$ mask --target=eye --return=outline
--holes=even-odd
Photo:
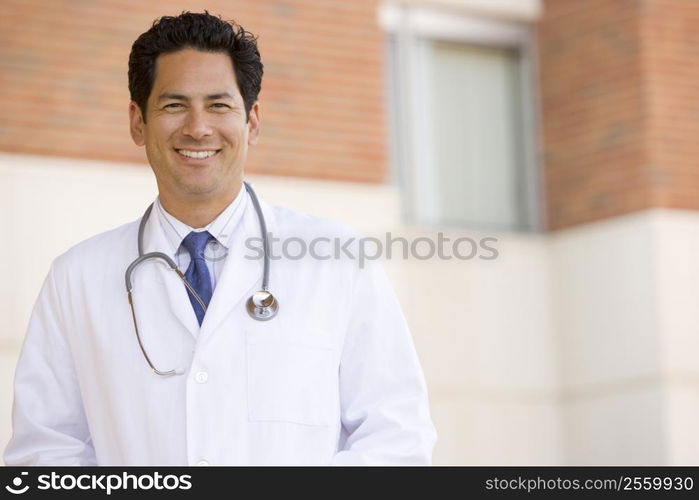
[[[181,103],[171,103],[164,106],[164,109],[177,109],[183,106]]]
[[[219,109],[226,109],[231,107],[227,104],[223,103],[214,103],[213,102],[212,107]]]

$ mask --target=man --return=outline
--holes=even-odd
[[[254,37],[238,26],[208,14],[184,14],[160,19],[134,43],[129,61],[130,129],[135,144],[144,147],[160,192],[148,216],[80,243],[54,261],[34,308],[15,376],[14,433],[4,455],[7,464],[429,464],[436,435],[429,416],[425,384],[405,321],[386,277],[377,262],[362,268],[349,259],[280,259],[271,261],[269,285],[279,308],[274,318],[257,321],[247,299],[262,287],[265,261],[244,256],[250,238],[260,238],[263,219],[274,238],[324,243],[314,251],[327,257],[333,241],[350,241],[356,235],[338,223],[261,203],[261,215],[242,181],[248,146],[256,144],[260,133],[259,93],[263,68]],[[129,267],[139,255],[160,251],[157,257]],[[123,275],[128,266],[127,285],[133,291],[127,300]],[[180,278],[170,267],[176,267],[185,275]]]

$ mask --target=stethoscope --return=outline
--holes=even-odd
[[[185,373],[181,368],[167,371],[161,371],[155,368],[144,348],[138,328],[132,294],[132,285],[131,276],[136,267],[149,259],[161,259],[175,272],[200,306],[206,312],[206,305],[179,269],[174,261],[167,255],[161,252],[144,253],[143,246],[143,235],[147,221],[153,208],[153,203],[145,211],[140,223],[138,231],[138,256],[127,268],[125,274],[126,289],[134,323],[135,331],[140,348],[150,368],[157,374],[163,376],[179,375]],[[262,235],[264,262],[262,288],[251,296],[246,303],[247,312],[254,319],[260,321],[266,321],[271,319],[278,313],[279,303],[269,290],[269,252],[266,223],[259,202],[253,189],[248,183],[244,182],[245,187],[251,199],[257,214]]]

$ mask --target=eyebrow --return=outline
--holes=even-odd
[[[182,94],[172,93],[164,93],[159,96],[157,101],[159,102],[163,100],[173,100],[190,101],[189,97]],[[227,92],[217,93],[206,96],[206,100],[210,100],[229,99],[234,100],[233,96]]]

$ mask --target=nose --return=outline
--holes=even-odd
[[[208,124],[206,115],[204,111],[192,108],[187,113],[182,129],[183,135],[189,136],[196,140],[199,140],[207,136],[212,135],[212,130],[209,124]]]

